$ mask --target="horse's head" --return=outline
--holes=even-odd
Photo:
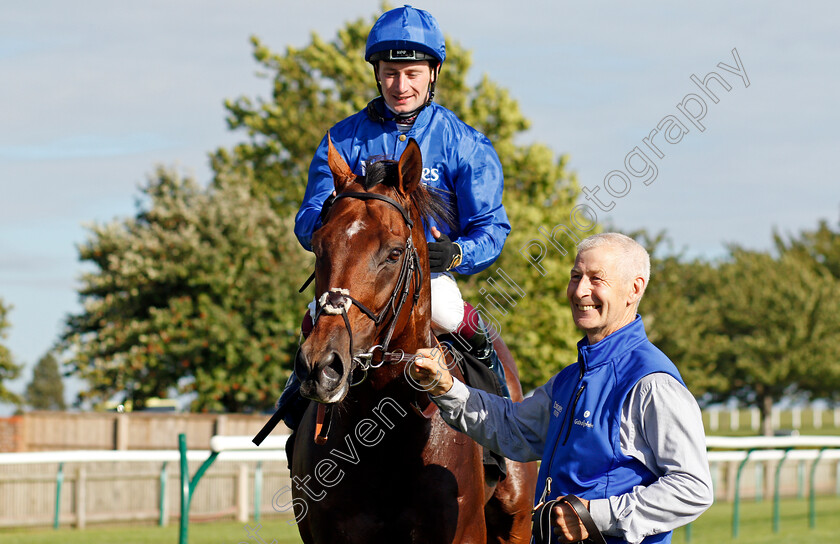
[[[422,219],[429,214],[440,216],[444,211],[439,201],[421,184],[422,164],[419,146],[412,139],[399,161],[379,161],[369,165],[365,177],[356,176],[329,141],[328,162],[334,178],[336,199],[327,216],[324,225],[313,234],[312,247],[315,257],[316,316],[314,326],[306,341],[302,344],[295,362],[295,371],[301,381],[301,395],[322,403],[339,403],[348,393],[355,367],[363,371],[382,362],[386,350],[397,348],[410,353],[430,341],[430,307],[428,262]]]

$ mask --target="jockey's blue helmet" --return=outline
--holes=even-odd
[[[369,33],[366,44],[365,61],[373,63],[380,61],[436,61],[437,67],[445,60],[446,54],[445,39],[438,23],[434,17],[426,11],[406,5],[386,12],[376,22]]]

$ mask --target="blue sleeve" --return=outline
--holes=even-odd
[[[311,240],[313,232],[321,226],[320,213],[324,203],[335,188],[332,174],[329,168],[327,160],[328,145],[326,135],[321,142],[310,165],[307,185],[303,201],[295,219],[294,231],[301,245],[307,250],[311,251]]]
[[[504,183],[501,163],[489,140],[481,134],[471,142],[473,146],[463,145],[461,151],[462,161],[459,165],[455,185],[460,236],[455,240],[462,248],[462,263],[453,270],[461,274],[475,274],[487,268],[498,258],[511,228],[502,201],[503,187]]]

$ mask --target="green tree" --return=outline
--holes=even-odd
[[[802,232],[797,236],[784,237],[778,233],[774,233],[774,240],[777,251],[783,254],[788,254],[800,259],[804,262],[808,262],[817,267],[822,267],[832,274],[835,278],[840,279],[840,222],[837,226],[838,230],[832,230],[827,221],[821,220],[815,230]]]
[[[543,144],[518,145],[515,141],[530,125],[509,93],[484,76],[474,87],[468,84],[471,55],[456,42],[447,38],[447,59],[443,66],[435,100],[454,111],[459,117],[488,136],[497,150],[505,172],[506,187],[504,200],[513,229],[500,259],[484,273],[459,280],[464,296],[475,304],[481,303],[499,324],[519,366],[526,389],[543,383],[547,378],[575,359],[575,343],[581,335],[575,330],[565,298],[565,289],[574,252],[571,239],[565,256],[545,242],[551,254],[543,260],[544,276],[518,252],[531,240],[539,237],[538,226],[550,231],[558,223],[569,225],[569,215],[579,192],[574,175],[567,170],[568,157],[557,157]],[[216,175],[235,173],[252,180],[255,193],[268,195],[279,214],[285,218],[297,212],[306,185],[309,163],[320,140],[332,124],[363,108],[377,94],[371,66],[364,61],[365,40],[376,16],[349,22],[330,43],[313,33],[309,44],[302,48],[287,47],[284,53],[275,53],[253,36],[254,57],[271,83],[271,99],[244,97],[227,101],[229,128],[246,132],[248,140],[230,149],[218,149],[212,158]],[[515,282],[526,296],[514,296],[515,307],[498,295],[499,307],[492,307],[486,298],[489,276],[498,280],[499,267]],[[288,270],[289,279],[297,285],[306,278],[309,270]],[[289,305],[298,314],[308,300],[300,296]],[[584,234],[572,228],[572,234],[582,238]]]
[[[717,349],[713,343],[718,338],[710,338],[709,332],[721,329],[720,314],[716,308],[718,299],[715,290],[718,283],[716,265],[699,259],[686,259],[683,253],[674,253],[663,233],[653,237],[634,232],[634,237],[644,245],[652,256],[650,281],[639,307],[639,312],[644,320],[649,339],[667,355],[678,367],[684,380],[694,395],[709,400],[720,400],[720,395],[727,395],[730,389],[730,381],[727,375],[718,371]]]
[[[22,367],[14,362],[10,350],[0,342],[0,402],[10,403],[15,405],[19,405],[23,402],[20,396],[8,390],[4,384],[5,381],[16,379],[19,375]],[[0,340],[7,339],[7,334],[6,330],[11,326],[7,318],[8,313],[11,309],[11,306],[6,306],[1,298],[0,301]]]
[[[733,398],[759,409],[764,434],[772,434],[770,413],[773,405],[787,395],[802,395],[813,398],[838,399],[840,381],[840,282],[804,253],[778,255],[732,247],[727,258],[717,262],[685,261],[674,255],[654,260],[650,286],[640,309],[647,322],[651,340],[675,361],[694,395],[705,395],[708,401],[721,401]]]
[[[88,241],[79,248],[81,259],[96,268],[83,276],[80,294],[85,311],[69,317],[61,346],[76,374],[88,381],[90,387],[81,397],[98,403],[118,393],[141,409],[149,397],[165,397],[171,394],[196,393],[193,409],[241,411],[271,407],[288,374],[289,356],[297,339],[300,311],[290,314],[288,301],[296,294],[287,271],[304,267],[298,260],[290,222],[276,215],[264,196],[253,196],[249,185],[233,175],[218,175],[213,186],[203,189],[193,180],[160,168],[142,191],[136,218],[91,227]]]
[[[733,249],[732,261],[720,266],[719,309],[722,319],[722,328],[716,333],[720,343],[718,354],[719,365],[728,371],[736,398],[759,407],[766,434],[772,432],[769,421],[771,408],[783,395],[801,393],[814,397],[837,396],[840,382],[840,284],[828,272],[815,270],[802,260],[786,255],[774,259],[770,254]]]
[[[52,353],[48,353],[38,361],[33,371],[33,376],[25,391],[26,403],[35,410],[64,410],[66,406],[64,399],[64,386],[60,372],[58,362]]]

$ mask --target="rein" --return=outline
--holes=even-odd
[[[406,243],[398,280],[388,301],[378,314],[351,295],[348,289],[333,287],[323,293],[316,301],[317,310],[313,319],[313,327],[322,315],[342,315],[350,339],[349,351],[353,363],[364,372],[363,377],[350,386],[358,385],[364,380],[369,369],[381,367],[385,363],[393,364],[414,359],[414,355],[407,355],[401,350],[389,352],[388,348],[399,316],[412,286],[415,286],[411,307],[413,309],[418,302],[422,280],[422,270],[420,266],[419,258],[410,233]],[[367,352],[355,354],[353,334],[347,313],[351,305],[354,305],[378,327],[384,324],[389,315],[387,332],[383,343],[372,346]],[[336,194],[335,201],[344,198],[352,198],[362,200],[377,200],[388,203],[399,211],[409,229],[414,227],[407,210],[397,201],[389,197],[375,193],[353,192]],[[381,352],[381,357],[378,361],[373,358],[377,351]],[[301,289],[305,288],[311,280],[311,277]]]

